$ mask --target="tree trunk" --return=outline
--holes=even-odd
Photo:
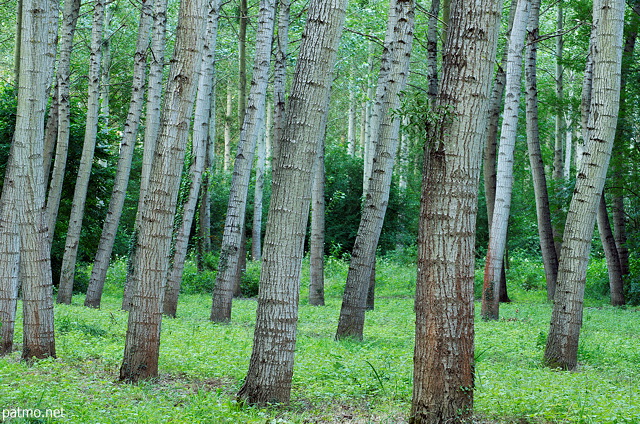
[[[347,152],[350,156],[355,157],[356,149],[356,114],[357,116],[356,108],[357,108],[354,89],[353,88],[351,82],[349,84],[349,108],[348,117],[347,140]]]
[[[204,256],[210,253],[212,248],[211,243],[211,214],[210,177],[214,171],[215,155],[216,125],[216,120],[215,107],[216,103],[215,88],[216,81],[214,68],[214,78],[211,99],[209,122],[209,131],[207,140],[205,169],[202,182],[201,189],[198,218],[198,244],[197,267],[199,272],[203,272],[205,268],[204,260]]]
[[[237,396],[251,403],[288,402],[290,397],[298,313],[299,284],[306,226],[308,220],[313,168],[323,116],[327,112],[330,89],[338,44],[344,21],[346,0],[312,0],[309,5],[307,23],[303,34],[287,109],[287,119],[280,143],[281,154],[273,172],[273,191],[265,237],[255,333],[251,358],[247,377]]]
[[[99,112],[100,74],[103,34],[105,0],[96,0],[94,4],[89,72],[88,77],[88,90],[87,109],[83,149],[78,172],[67,233],[60,277],[60,283],[56,300],[58,303],[71,304],[77,255],[79,245],[88,186],[93,162],[97,135]]]
[[[436,108],[445,112],[443,118],[429,127],[430,140],[426,146],[418,242],[418,267],[415,308],[416,312],[413,395],[410,419],[411,424],[440,423],[462,423],[470,420],[473,405],[474,371],[474,299],[473,295],[478,184],[480,171],[484,133],[477,129],[486,127],[491,78],[495,61],[495,53],[501,8],[500,2],[491,0],[474,2],[452,0],[447,42],[444,48],[442,74]]]
[[[521,87],[522,63],[522,53],[529,16],[530,4],[529,0],[519,0],[516,9],[513,27],[510,35],[508,56],[507,60],[505,101],[499,148],[496,181],[496,194],[485,267],[482,302],[482,317],[486,320],[497,320],[499,316],[499,302],[500,278],[506,246],[508,221],[510,212],[513,183],[513,167]]]
[[[59,54],[57,71],[58,111],[57,140],[55,152],[55,157],[48,194],[46,212],[49,243],[53,239],[59,208],[67,159],[70,133],[70,67],[72,46],[80,8],[81,0],[66,0],[64,4],[62,30],[59,45]]]
[[[99,308],[107,272],[121,215],[123,210],[139,126],[143,105],[145,92],[147,52],[149,45],[149,34],[151,27],[152,4],[148,2],[143,2],[141,8],[138,30],[138,37],[134,59],[133,79],[131,83],[132,93],[119,151],[120,152],[115,179],[108,211],[103,225],[101,238],[98,246],[86,295],[84,305],[88,307]]]
[[[564,68],[563,63],[564,39],[562,34],[564,29],[564,13],[563,0],[557,1],[557,9],[556,30],[558,34],[556,38],[556,50],[555,54],[556,60],[555,74],[556,96],[556,107],[554,140],[553,179],[559,182],[563,177],[563,145],[566,128],[564,104]]]
[[[440,0],[432,0],[428,23],[427,38],[427,71],[428,91],[427,91],[430,101],[433,101],[437,95],[438,89],[438,31],[440,8]]]
[[[325,235],[325,200],[324,196],[325,186],[325,163],[324,159],[325,151],[326,125],[326,118],[319,133],[320,135],[313,179],[311,198],[311,223],[310,246],[310,272],[309,295],[309,304],[313,306],[325,306],[324,289],[324,257]]]
[[[169,263],[171,239],[186,144],[189,133],[189,122],[191,118],[202,59],[202,50],[206,11],[205,0],[183,0],[180,5],[175,47],[165,95],[155,157],[152,164],[147,195],[140,211],[142,223],[138,238],[138,265],[134,273],[132,282],[135,289],[129,315],[123,362],[120,371],[120,380],[133,382],[157,376],[163,298]]]
[[[104,33],[102,45],[102,59],[100,91],[100,109],[99,116],[105,127],[109,128],[110,112],[111,114],[110,103],[110,87],[111,83],[110,78],[110,69],[112,65],[111,50],[111,38],[113,34],[109,28],[112,17],[111,3],[105,4],[104,23]],[[133,77],[135,80],[135,75]]]
[[[407,79],[413,35],[414,17],[414,0],[392,0],[390,4],[386,38],[375,101],[373,124],[371,138],[375,147],[367,192],[364,200],[361,219],[353,250],[343,297],[343,301],[336,335],[337,339],[352,337],[362,340],[367,296],[377,247],[388,204],[392,174],[397,148],[400,119],[390,112],[400,107],[400,94],[404,87]]]
[[[246,66],[247,62],[246,55],[246,37],[248,22],[249,21],[247,0],[239,0],[239,18],[238,41],[238,108],[238,112],[239,128],[243,128],[244,121],[246,118],[245,114],[246,110],[247,96],[247,91],[246,87],[247,83],[247,77]]]
[[[228,172],[231,167],[231,142],[232,108],[232,83],[229,78],[227,85],[226,98],[226,108],[224,126],[224,144],[223,167],[223,171]]]
[[[287,76],[287,64],[289,39],[288,34],[289,28],[291,0],[278,0],[278,27],[277,44],[274,66],[274,82],[273,86],[274,106],[274,114],[273,121],[274,125],[272,155],[272,170],[277,162],[279,155],[279,142],[281,138],[285,123],[286,82]]]
[[[625,3],[620,0],[601,0],[594,3],[594,17],[595,45],[593,63],[593,84],[588,124],[585,132],[588,137],[578,174],[566,221],[554,304],[544,357],[546,365],[574,370],[577,365],[577,354],[580,328],[582,323],[582,311],[586,273],[597,210],[603,188],[615,134],[619,104],[622,43]]]
[[[605,197],[603,192],[598,208],[597,217],[597,221],[600,237],[605,254],[607,265],[609,279],[610,293],[610,301],[613,306],[621,306],[625,304],[624,290],[622,270],[620,261],[609,219]]]
[[[22,19],[20,69],[18,87],[19,92],[14,139],[11,149],[10,168],[6,172],[10,180],[5,179],[5,185],[12,185],[9,189],[3,192],[2,209],[15,205],[15,213],[3,210],[18,221],[7,222],[8,238],[7,242],[10,278],[7,286],[17,296],[14,276],[19,276],[22,287],[23,311],[23,343],[22,358],[28,360],[35,358],[55,357],[54,323],[51,262],[44,210],[46,192],[43,157],[44,143],[44,123],[50,77],[56,51],[51,42],[51,24],[57,28],[58,3],[45,0],[25,0],[22,4]],[[16,240],[19,240],[19,270],[15,266],[15,254]],[[15,198],[3,198],[6,194]],[[4,239],[0,245],[5,246]],[[19,236],[15,236],[16,228]],[[13,306],[15,318],[15,302]]]
[[[546,178],[541,151],[538,122],[538,99],[536,65],[537,67],[537,39],[539,35],[539,20],[540,0],[533,0],[531,9],[527,39],[525,72],[526,76],[526,112],[527,144],[535,194],[538,230],[546,280],[547,298],[551,302],[554,296],[558,267],[558,260],[554,240]]]
[[[256,143],[260,130],[263,125],[266,97],[274,22],[275,0],[261,0],[259,13],[253,74],[247,109],[238,144],[231,186],[218,268],[216,278],[210,320],[217,322],[226,322],[230,321],[234,281],[239,278],[238,269],[238,263],[240,259],[242,234],[245,228],[245,215],[251,171]]]
[[[266,138],[271,126],[270,115],[265,107],[266,119],[266,123],[263,127],[257,141],[257,154],[255,170],[254,205],[252,225],[251,256],[253,261],[261,260],[261,244],[263,205],[263,201],[266,160]]]
[[[167,16],[167,0],[154,0],[153,7],[153,24],[150,51],[151,60],[149,69],[145,123],[144,144],[140,182],[140,190],[136,216],[136,222],[130,245],[130,252],[128,260],[128,266],[122,305],[122,309],[129,310],[135,289],[132,284],[132,276],[136,269],[138,240],[138,235],[141,224],[141,218],[140,211],[147,195],[152,163],[154,159],[160,124],[165,46]]]
[[[173,256],[170,262],[170,267],[164,299],[163,313],[175,318],[188,247],[189,238],[194,218],[201,186],[202,177],[205,170],[211,108],[211,98],[213,91],[213,85],[215,61],[214,57],[217,38],[219,0],[209,0],[209,8],[207,16],[207,24],[203,46],[202,64],[200,69],[197,96],[195,103],[194,129],[192,139],[192,162],[189,174],[190,185],[188,197],[182,208],[182,219],[174,237]]]

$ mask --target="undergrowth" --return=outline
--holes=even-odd
[[[3,422],[123,423],[407,423],[412,387],[415,268],[390,256],[377,261],[376,309],[367,313],[364,342],[334,341],[334,337],[348,263],[328,257],[326,265],[326,307],[314,307],[307,304],[308,263],[303,275],[292,400],[291,405],[258,408],[238,403],[234,397],[245,376],[251,351],[256,303],[255,297],[235,299],[231,325],[212,324],[208,319],[211,305],[210,286],[192,276],[191,284],[180,298],[178,318],[163,320],[159,378],[134,385],[116,382],[126,335],[127,314],[120,310],[120,295],[126,264],[119,260],[111,267],[101,310],[83,308],[83,295],[75,295],[72,306],[56,305],[56,337],[58,358],[38,361],[31,365],[19,361],[19,351],[0,360],[0,409],[63,409],[64,418],[7,419]],[[501,320],[493,322],[476,321],[476,375],[475,410],[478,422],[533,423],[640,423],[640,307],[614,308],[607,306],[599,286],[603,283],[592,276],[594,288],[587,302],[579,350],[579,370],[575,372],[553,371],[540,365],[552,308],[545,300],[541,265],[527,260],[513,260],[509,273],[511,304],[501,305]],[[260,268],[250,263],[251,275],[247,279],[253,286]],[[20,320],[16,327],[17,348],[22,337]],[[198,293],[196,287],[205,285],[207,292]],[[196,272],[192,263],[186,271]]]

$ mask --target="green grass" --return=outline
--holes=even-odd
[[[364,342],[333,341],[348,264],[331,258],[327,264],[327,307],[309,307],[303,287],[291,405],[261,409],[236,403],[234,397],[245,375],[251,351],[256,303],[255,299],[236,299],[230,326],[209,323],[210,294],[181,295],[177,319],[163,319],[159,378],[135,385],[116,382],[123,350],[128,315],[119,310],[120,263],[114,264],[101,311],[82,307],[83,296],[74,296],[74,306],[56,305],[56,330],[58,358],[27,364],[19,361],[19,352],[0,360],[0,409],[31,408],[64,410],[64,419],[12,419],[4,422],[127,423],[406,423],[411,399],[414,319],[412,294],[415,283],[415,268],[382,258],[377,265],[378,280],[376,310],[368,312]],[[640,308],[614,309],[600,300],[591,298],[585,311],[577,372],[554,371],[540,365],[551,311],[533,275],[532,264],[513,266],[510,275],[512,304],[502,306],[500,322],[476,322],[476,369],[475,414],[485,422],[534,423],[640,423]],[[21,341],[21,322],[17,324],[16,342]]]

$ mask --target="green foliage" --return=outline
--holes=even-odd
[[[394,261],[390,256],[403,257],[399,251],[377,260],[378,300],[375,310],[367,312],[364,342],[333,339],[348,262],[328,257],[326,271],[326,308],[301,304],[291,405],[256,408],[236,402],[235,395],[242,383],[251,351],[256,305],[255,299],[235,299],[232,321],[229,325],[212,324],[208,319],[211,293],[181,296],[177,319],[163,320],[159,378],[134,385],[116,383],[123,350],[128,315],[120,309],[121,296],[105,295],[101,310],[81,307],[82,297],[77,295],[73,305],[56,305],[56,328],[58,359],[40,360],[30,365],[19,361],[19,353],[0,359],[0,397],[6,407],[43,408],[64,408],[65,416],[61,422],[76,423],[104,422],[109,423],[256,423],[353,422],[394,423],[407,421],[412,392],[415,267]],[[500,322],[476,321],[476,358],[475,417],[477,422],[580,423],[618,423],[640,421],[640,357],[637,350],[637,329],[640,324],[637,308],[612,308],[600,302],[585,308],[579,353],[580,373],[553,371],[540,365],[552,306],[543,301],[545,290],[513,288],[514,303],[502,306]],[[514,254],[509,281],[525,285],[528,273],[535,273],[536,263]],[[127,261],[117,260],[109,271],[105,291],[110,293],[121,287]],[[16,341],[22,337],[21,316],[18,312]],[[258,263],[248,263],[249,274],[253,275]],[[530,293],[543,293],[536,301],[529,298]],[[308,260],[303,261],[306,276]]]
[[[207,294],[211,295],[213,291],[215,279],[215,271],[208,266],[202,271],[198,271],[196,264],[193,260],[187,260],[185,264],[180,292],[186,294]]]
[[[241,277],[240,289],[243,297],[255,297],[258,295],[258,291],[260,279],[261,267],[261,261],[247,261],[245,270]]]

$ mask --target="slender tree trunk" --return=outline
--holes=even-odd
[[[374,55],[375,45],[372,40],[369,43],[368,58],[367,93],[367,98],[364,109],[365,117],[363,121],[363,137],[362,141],[364,165],[363,166],[363,198],[368,194],[373,164],[373,158],[375,151],[375,141],[372,132],[379,122],[376,122],[378,118],[374,111],[374,101],[376,94],[376,89],[373,82]]]
[[[428,23],[427,38],[427,67],[428,95],[430,100],[433,101],[437,95],[438,89],[438,30],[440,10],[440,0],[432,0]]]
[[[357,113],[356,110],[357,106],[356,104],[355,93],[352,86],[351,81],[349,84],[349,108],[348,117],[347,140],[347,152],[350,156],[355,157],[356,149],[356,117]]]
[[[57,79],[57,75],[56,78],[53,89],[53,93],[45,127],[43,158],[45,183],[47,181],[47,188],[55,151],[58,127],[59,119],[59,93]]]
[[[273,191],[265,237],[257,316],[252,353],[247,377],[237,396],[251,403],[288,402],[290,398],[298,313],[299,284],[306,226],[308,220],[313,168],[323,116],[327,112],[330,89],[338,44],[345,16],[346,0],[310,0],[307,22],[303,35],[287,110],[287,119],[280,143],[281,154],[273,172]]]
[[[99,308],[104,285],[118,227],[123,210],[139,126],[144,101],[147,60],[147,52],[149,45],[149,36],[151,25],[152,6],[151,2],[142,2],[138,31],[138,37],[134,59],[133,79],[131,83],[132,93],[119,151],[120,152],[115,179],[108,211],[103,225],[101,238],[98,246],[86,295],[84,305],[88,307]]]
[[[125,284],[122,307],[125,310],[129,310],[135,288],[132,284],[132,276],[137,266],[137,253],[139,228],[142,224],[140,212],[147,195],[152,163],[155,156],[158,134],[160,126],[161,106],[163,83],[162,85],[164,64],[167,12],[167,0],[154,0],[153,7],[153,24],[150,51],[151,62],[149,68],[145,123],[144,144],[140,182],[140,190],[134,231],[130,247],[130,254],[128,260],[127,278]]]
[[[426,147],[418,246],[418,269],[416,293],[416,329],[414,363],[413,397],[409,423],[416,424],[464,423],[470,421],[473,405],[474,367],[474,296],[474,252],[478,186],[484,134],[489,103],[490,85],[494,64],[501,2],[492,0],[473,2],[453,0],[447,40],[443,54],[442,77],[435,110],[450,110],[441,121],[430,125],[430,138]]]
[[[414,17],[414,0],[392,0],[390,4],[386,38],[378,83],[371,139],[375,148],[375,153],[372,157],[372,170],[362,210],[362,215],[352,254],[336,336],[339,340],[350,336],[362,340],[367,296],[377,247],[388,203],[392,174],[397,148],[400,119],[390,112],[399,107],[401,92],[404,88],[407,79],[413,35]]]
[[[120,371],[120,380],[133,382],[157,376],[164,289],[169,266],[171,239],[185,150],[189,131],[188,123],[191,118],[202,61],[202,47],[207,3],[203,0],[183,0],[180,5],[175,48],[165,95],[155,157],[152,164],[147,195],[142,205],[138,251],[138,265],[134,273],[135,292],[129,315],[123,362]]]
[[[213,90],[213,83],[215,62],[214,58],[217,36],[219,0],[209,0],[209,6],[206,31],[203,46],[202,63],[200,68],[197,95],[195,106],[194,128],[192,140],[193,158],[189,174],[191,183],[187,200],[183,206],[182,220],[174,237],[173,255],[171,260],[164,300],[163,313],[168,316],[175,317],[188,247],[188,243],[198,200],[203,174],[205,170],[207,147],[207,140],[209,133],[211,98]]]
[[[490,229],[489,245],[486,258],[482,302],[482,318],[489,320],[497,320],[499,316],[499,302],[500,278],[506,246],[508,221],[510,212],[513,183],[513,167],[521,87],[522,63],[522,53],[529,15],[530,5],[529,0],[519,0],[516,9],[513,26],[510,36],[506,75],[506,88],[505,101],[498,157],[495,204]]]
[[[272,157],[272,169],[277,162],[279,155],[279,142],[284,131],[285,119],[286,84],[288,49],[289,39],[288,34],[289,28],[291,0],[278,0],[278,24],[277,45],[274,64],[274,82],[273,86],[274,102],[274,115],[273,119],[274,123]]]
[[[232,83],[230,78],[227,83],[226,102],[226,108],[224,126],[224,145],[223,168],[224,171],[227,172],[231,169],[231,147],[232,139],[231,135],[232,115]]]
[[[214,68],[214,78],[211,99],[209,123],[209,130],[207,142],[205,169],[201,189],[198,218],[198,247],[197,266],[199,272],[203,272],[205,268],[204,259],[205,255],[211,252],[211,203],[210,188],[211,190],[210,177],[214,171],[215,155],[216,125],[216,116],[215,111],[216,102],[215,89],[216,81]]]
[[[113,34],[110,28],[112,17],[111,3],[107,3],[105,6],[104,23],[104,33],[102,45],[102,61],[100,91],[100,109],[99,116],[105,127],[109,126],[110,115],[111,111],[110,106],[110,95],[111,89],[110,73],[112,64],[111,51],[111,38]]]
[[[309,296],[309,304],[313,306],[325,306],[324,289],[324,256],[325,234],[325,201],[324,197],[325,185],[325,163],[324,159],[325,149],[326,127],[326,115],[320,133],[316,160],[311,196],[311,223],[310,246],[310,273]]]
[[[540,0],[533,0],[531,9],[527,39],[525,72],[526,76],[526,107],[527,143],[529,154],[529,159],[533,180],[535,196],[539,238],[545,272],[548,301],[553,301],[558,268],[558,260],[554,240],[546,178],[541,152],[538,122],[538,104],[536,67],[537,63],[537,39],[539,35],[539,20]]]
[[[603,192],[598,208],[597,217],[598,230],[605,254],[607,265],[609,279],[610,293],[610,301],[613,306],[621,306],[625,304],[624,290],[622,270],[620,260],[616,246],[615,239],[610,224],[605,197]]]
[[[105,0],[96,0],[94,4],[91,45],[87,108],[83,149],[76,181],[62,264],[59,289],[56,299],[58,303],[71,304],[77,255],[82,227],[84,209],[95,149],[97,135],[99,112],[100,74],[103,34]]]
[[[210,320],[218,322],[228,322],[231,317],[231,310],[234,282],[239,277],[238,270],[238,263],[240,259],[242,234],[244,233],[246,208],[251,171],[256,143],[260,130],[263,125],[274,22],[275,0],[261,0],[258,22],[258,30],[253,74],[246,116],[242,128],[235,161],[218,268],[216,278]]]
[[[544,357],[546,365],[568,369],[575,369],[577,362],[577,354],[580,328],[582,323],[582,311],[586,273],[597,210],[603,188],[616,129],[620,90],[620,74],[622,50],[622,35],[624,23],[624,2],[620,0],[597,0],[594,4],[594,17],[595,45],[593,63],[593,84],[589,117],[585,132],[588,136],[565,226],[554,305]]]
[[[53,238],[59,208],[67,159],[70,133],[70,69],[72,46],[80,8],[81,0],[66,0],[64,4],[62,30],[59,45],[59,55],[57,72],[58,112],[57,139],[55,157],[48,194],[46,211],[49,243]]]
[[[243,128],[243,124],[244,124],[247,100],[247,76],[246,67],[247,63],[246,54],[246,37],[248,22],[249,21],[247,0],[240,0],[239,17],[238,42],[238,65],[239,69],[238,90],[238,112],[239,128]]]
[[[266,135],[270,130],[270,113],[266,113],[266,124],[262,129],[261,133],[257,141],[257,154],[255,170],[254,206],[252,225],[251,256],[254,261],[261,259],[261,247],[262,241],[261,237],[262,231],[263,200],[266,159]],[[267,112],[267,107],[264,111]]]
[[[563,0],[559,0],[557,4],[557,12],[556,29],[559,35],[556,38],[556,63],[555,74],[556,96],[557,111],[555,117],[555,138],[553,168],[553,178],[558,181],[562,179],[563,171],[563,143],[565,134],[566,126],[564,115],[564,68],[563,64],[564,48],[564,38],[562,34],[564,29],[564,11]]]

